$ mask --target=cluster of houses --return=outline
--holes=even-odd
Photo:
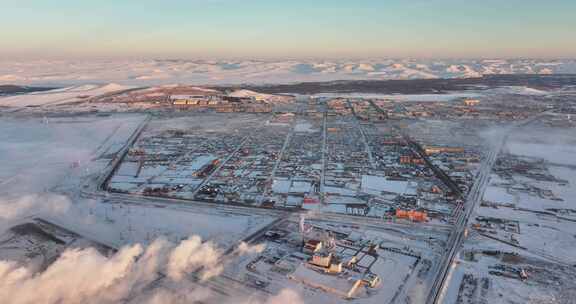
[[[183,110],[200,109],[211,109],[223,113],[232,112],[268,113],[272,111],[272,105],[263,101],[261,98],[251,97],[241,97],[221,95],[171,95],[170,100],[171,104],[176,108]]]

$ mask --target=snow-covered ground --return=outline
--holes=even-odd
[[[0,61],[0,83],[29,84],[50,84],[65,85],[114,82],[133,85],[182,83],[213,84],[252,83],[277,83],[311,81],[325,81],[351,79],[398,79],[476,77],[486,74],[529,74],[572,73],[576,72],[576,61],[572,59],[554,60],[514,59],[501,59],[497,60],[477,59],[430,60],[404,59],[326,60],[171,60],[146,59],[77,61],[79,60],[50,60],[22,61],[6,59]]]
[[[443,249],[430,239],[445,240],[445,235],[428,233],[417,229],[372,229],[367,226],[357,226],[346,223],[328,223],[307,219],[306,222],[323,229],[329,229],[348,234],[350,240],[372,241],[376,245],[377,258],[357,253],[356,245],[345,245],[335,250],[344,262],[354,255],[358,255],[360,267],[369,267],[371,272],[379,276],[382,281],[373,288],[360,287],[353,295],[353,299],[345,299],[345,296],[361,273],[346,269],[340,274],[325,274],[322,270],[311,267],[308,263],[297,258],[302,255],[299,243],[302,237],[295,228],[299,225],[295,222],[282,223],[274,228],[290,232],[285,237],[271,241],[265,238],[263,242],[267,246],[262,254],[245,255],[237,258],[226,266],[223,275],[229,282],[244,282],[249,286],[254,287],[254,280],[261,280],[266,284],[257,288],[267,292],[276,293],[284,287],[299,291],[306,303],[345,303],[351,301],[357,303],[422,303],[432,278],[431,266],[435,264]],[[273,263],[269,261],[278,259]]]
[[[109,164],[144,120],[144,115],[118,114],[107,117],[92,115],[42,118],[0,119],[0,233],[0,294],[11,303],[38,303],[43,300],[22,300],[36,298],[27,289],[47,283],[52,287],[38,289],[67,303],[86,303],[83,297],[102,303],[116,303],[120,302],[141,303],[148,298],[162,298],[161,303],[173,303],[165,298],[179,295],[190,297],[216,297],[213,292],[180,277],[202,267],[199,273],[202,277],[218,275],[221,265],[220,259],[225,250],[237,245],[243,239],[273,222],[275,218],[262,211],[240,211],[233,208],[221,208],[204,205],[188,205],[157,203],[153,199],[142,202],[139,198],[119,197],[95,192],[95,185],[103,169],[109,168]],[[84,286],[104,278],[122,289],[117,302],[105,294],[106,301],[94,300],[100,293],[97,286],[92,295],[85,294],[84,287],[79,287],[81,295],[60,290],[51,283],[69,281],[66,286]],[[33,225],[36,216],[75,234],[43,232]],[[117,264],[123,261],[134,263],[130,268]],[[164,273],[169,278],[158,282],[159,273]],[[296,294],[288,294],[290,299],[299,301]],[[83,278],[73,279],[72,274],[78,274]],[[254,251],[250,246],[246,245],[243,250]],[[102,270],[102,274],[94,274],[95,269]],[[88,279],[91,274],[99,279]],[[159,288],[149,288],[152,283]],[[221,304],[225,300],[214,300]],[[175,289],[169,291],[167,285]],[[98,250],[87,248],[95,246]]]
[[[481,96],[484,93],[480,92],[452,92],[454,93],[440,94],[381,94],[359,93],[324,93],[313,95],[316,97],[337,97],[360,98],[366,98],[387,99],[395,101],[406,101],[429,102],[437,102],[450,101],[461,98],[473,98]]]
[[[484,195],[484,200],[500,204],[496,207],[482,206],[477,209],[472,222],[479,223],[477,216],[506,220],[502,225],[496,221],[479,229],[470,229],[470,236],[464,246],[456,263],[452,265],[448,286],[444,294],[443,303],[559,303],[573,303],[574,273],[573,266],[576,262],[576,224],[572,213],[555,213],[550,210],[576,210],[574,199],[576,192],[576,178],[574,130],[556,128],[536,129],[530,125],[512,132],[504,148],[504,152],[534,163],[524,174],[521,166],[516,170],[507,170],[511,177],[505,177],[492,173],[489,186]],[[553,195],[547,196],[538,195],[536,191],[527,191],[526,189],[550,190]],[[527,279],[522,280],[519,274],[522,269],[528,274]],[[558,180],[538,180],[547,174]],[[515,161],[509,156],[502,161]],[[504,254],[494,254],[494,251],[507,252]],[[538,169],[540,163],[546,169]],[[507,207],[501,204],[514,204]],[[474,257],[470,258],[471,251]]]
[[[142,205],[138,203],[126,204],[117,201],[113,203],[107,202],[100,199],[82,199],[75,202],[66,216],[47,216],[47,218],[83,235],[89,236],[93,239],[117,247],[135,243],[149,244],[160,237],[176,243],[192,235],[197,235],[206,240],[211,240],[221,248],[228,248],[234,245],[240,240],[248,236],[273,221],[273,217],[248,212],[232,211],[225,211],[203,207],[153,204]]]
[[[52,90],[48,91],[36,92],[23,95],[10,96],[6,97],[0,97],[0,106],[17,107],[44,106],[45,105],[56,105],[81,101],[86,100],[91,97],[99,96],[103,94],[122,91],[132,87],[110,83],[105,85],[85,85],[75,86]]]
[[[184,206],[126,205],[123,200],[104,201],[100,198],[83,198],[78,192],[86,179],[105,168],[116,152],[120,150],[142,121],[143,115],[114,115],[109,117],[85,116],[70,118],[50,118],[47,122],[41,119],[0,119],[0,165],[0,203],[16,208],[16,204],[31,210],[11,213],[22,216],[39,215],[52,220],[69,229],[116,247],[131,243],[148,243],[161,236],[175,242],[192,235],[197,235],[217,242],[220,246],[228,247],[262,226],[271,222],[274,218],[251,213],[223,212],[206,208],[193,208]],[[55,200],[54,196],[46,193],[55,191],[62,192],[69,201],[63,213],[43,212],[45,208],[39,208],[43,203]],[[0,212],[10,209],[0,206]]]
[[[461,255],[451,269],[450,277],[451,283],[445,291],[442,303],[448,304],[459,303],[477,304],[492,303],[540,303],[563,304],[573,303],[574,273],[571,266],[564,266],[553,263],[527,252],[523,252],[505,244],[499,243],[480,237],[473,236],[465,245],[463,251],[467,253],[474,252],[473,259],[468,256]],[[528,273],[528,277],[524,282],[513,269],[523,269]],[[470,275],[476,282],[464,282],[464,275]],[[499,251],[504,254],[482,254],[489,251]],[[508,270],[498,269],[498,265],[507,265]],[[494,273],[504,273],[504,275]]]
[[[122,114],[108,117],[88,116],[14,119],[6,118],[0,119],[0,175],[0,196],[16,196],[47,191],[60,184],[67,176],[76,177],[95,172],[98,158],[117,152],[124,144],[144,118],[143,115]],[[78,182],[78,178],[68,178],[67,181],[74,181]]]
[[[108,165],[115,154],[122,148],[144,118],[144,115],[121,114],[108,117],[89,116],[38,118],[0,118],[0,178],[0,232],[30,216],[59,215],[66,215],[72,205],[73,199],[69,198],[69,193],[80,191],[83,181],[88,178],[93,178]]]
[[[465,98],[479,98],[485,96],[492,96],[513,94],[522,95],[544,95],[553,93],[522,86],[506,86],[502,87],[492,88],[487,89],[485,88],[477,90],[457,91],[439,94],[388,94],[366,93],[320,93],[311,96],[317,97],[336,98],[336,97],[355,98],[387,99],[393,101],[403,102],[407,101],[424,102],[447,102]]]
[[[227,95],[234,97],[244,97],[253,98],[257,100],[258,101],[260,101],[268,103],[286,103],[290,101],[291,99],[290,97],[286,96],[277,95],[265,94],[252,91],[251,90],[241,89],[242,90],[237,90],[230,93]]]
[[[535,133],[533,131],[522,134],[514,134],[515,140],[507,144],[507,149],[511,152],[518,155],[541,158],[546,160],[552,163],[561,164],[576,165],[576,137],[570,137],[575,135],[569,133],[570,130],[554,132],[552,129],[552,133],[547,133],[543,131]],[[532,141],[526,139],[529,133],[534,140]]]
[[[19,223],[27,221],[34,216],[39,216],[76,232],[92,241],[117,248],[137,243],[146,246],[161,238],[177,244],[193,234],[214,242],[220,248],[228,248],[276,220],[272,211],[190,203],[171,202],[112,194],[95,194],[92,185],[100,171],[106,168],[144,119],[144,115],[130,114],[115,114],[110,116],[86,115],[73,116],[69,115],[28,118],[0,118],[0,236],[7,225],[5,219]],[[516,192],[510,194],[500,184],[506,181],[493,175],[485,199],[502,203],[514,203],[518,207],[540,211],[552,208],[575,208],[573,199],[576,195],[576,154],[573,133],[550,130],[530,131],[523,130],[512,134],[504,150],[509,153],[544,159],[550,164],[550,174],[567,182],[562,184],[538,181],[523,181],[552,190],[555,196],[563,200],[551,200]],[[496,240],[489,240],[490,244],[482,243],[487,240],[475,232],[466,246],[482,244],[482,249],[493,248],[518,251],[533,260],[526,260],[526,264],[543,268],[557,260],[576,263],[574,239],[575,223],[511,208],[481,208],[477,215],[506,218],[518,222],[522,233],[514,236],[523,248],[509,246]],[[420,278],[410,264],[414,258],[396,255],[378,249],[382,260],[373,266],[384,280],[378,297],[363,297],[356,302],[373,303],[391,299],[406,273],[412,273],[400,295],[407,302],[420,303],[430,282]],[[499,303],[503,299],[521,302],[548,301],[557,294],[557,290],[547,288],[539,281],[525,283],[511,278],[496,278],[489,295],[490,302]],[[10,102],[12,106],[41,105],[53,105],[87,99],[81,95],[91,96],[128,88],[123,85],[87,85],[48,92],[11,97]],[[157,119],[158,132],[174,129],[207,130],[211,132],[229,132],[259,122],[249,115],[223,122],[206,115],[201,119],[185,117],[169,118],[171,125]],[[397,235],[372,228],[363,230],[363,234],[389,247],[400,247],[409,242],[412,248],[416,247],[433,260],[441,253],[441,249],[430,241],[428,232],[418,233],[411,228],[410,237]],[[490,276],[488,267],[500,262],[482,257],[478,263],[460,261],[452,274],[451,297],[456,292],[464,273],[472,272],[478,277]],[[317,291],[292,282],[292,286],[314,302],[335,300],[318,295]],[[296,123],[297,131],[310,132],[317,128],[309,123]],[[497,233],[492,237],[506,241],[511,240],[510,233]],[[135,166],[121,167],[120,172],[132,175]],[[402,100],[409,100],[426,99],[424,95],[414,95]],[[563,275],[563,270],[550,267],[550,271]],[[506,88],[508,93],[514,93],[519,88]],[[327,198],[327,202],[335,202],[340,199]],[[199,167],[195,162],[189,167]],[[340,197],[342,201],[351,199]]]

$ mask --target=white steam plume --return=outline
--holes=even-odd
[[[55,194],[29,194],[16,199],[12,199],[0,198],[0,220],[11,220],[33,214],[62,214],[68,211],[70,207],[70,200],[64,196]]]
[[[241,242],[237,249],[238,253],[242,255],[255,254],[263,252],[265,248],[265,245],[263,244],[254,245],[250,245],[244,242]]]
[[[69,199],[62,195],[44,193],[42,194],[31,194],[16,198],[8,198],[0,196],[0,234],[15,224],[23,218],[31,216],[49,216],[66,214],[71,209],[71,203]]]
[[[199,267],[203,267],[201,279],[205,280],[217,275],[222,271],[222,266],[218,264],[219,260],[221,256],[221,252],[210,242],[203,243],[199,236],[193,236],[183,241],[171,252],[168,263],[167,274],[173,281],[180,281],[185,274]]]
[[[94,249],[68,249],[42,273],[36,273],[31,269],[9,261],[0,261],[0,298],[4,303],[19,304],[75,304],[79,303],[94,304],[131,303],[165,303],[169,304],[186,303],[209,299],[210,293],[202,288],[192,288],[193,284],[185,279],[188,273],[198,271],[201,279],[205,280],[222,273],[222,251],[209,242],[203,242],[199,236],[193,236],[176,245],[160,238],[146,247],[139,244],[124,247],[111,257],[107,258]],[[159,278],[161,273],[166,274],[168,281],[177,285],[176,292],[161,288],[150,291],[153,282]],[[299,303],[292,301],[298,297],[294,293],[284,292],[265,303]],[[263,245],[253,246],[242,243],[238,251],[244,253],[255,253],[263,250]],[[278,302],[285,298],[289,302]]]

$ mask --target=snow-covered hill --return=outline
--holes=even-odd
[[[279,95],[275,95],[260,93],[244,89],[240,89],[242,90],[237,90],[232,92],[228,94],[228,96],[237,97],[251,97],[259,101],[267,103],[282,103],[289,102],[293,97]]]
[[[486,74],[537,74],[576,73],[576,59],[548,60],[525,59],[431,60],[399,59],[333,60],[158,60],[151,59],[129,60],[70,61],[54,60],[18,61],[3,59],[0,63],[0,84],[37,85],[70,85],[90,83],[105,83],[114,82],[123,85],[146,85],[179,83],[214,84],[230,84],[249,83],[253,84],[343,80],[378,79],[452,78],[463,77],[476,77]]]
[[[0,106],[21,107],[56,105],[88,100],[93,97],[95,97],[110,93],[119,92],[132,88],[133,87],[112,83],[104,85],[91,85],[89,84],[62,88],[48,91],[36,92],[24,95],[19,95],[3,97],[0,97]]]

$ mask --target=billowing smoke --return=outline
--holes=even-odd
[[[243,255],[260,253],[264,251],[266,245],[262,244],[254,245],[253,246],[248,244],[244,242],[241,242],[237,249],[239,254]]]
[[[200,236],[193,236],[188,239],[181,242],[170,254],[167,269],[167,274],[173,281],[180,281],[189,272],[196,268],[201,267],[203,268],[201,278],[204,280],[208,279],[221,273],[223,266],[218,263],[221,256],[221,252],[209,242],[203,244]]]
[[[0,297],[8,303],[20,304],[31,303],[110,303],[121,300],[127,293],[125,289],[127,280],[129,279],[137,261],[137,257],[142,254],[142,246],[136,245],[124,248],[117,254],[109,259],[101,255],[95,249],[75,250],[65,251],[51,266],[42,273],[36,274],[28,269],[9,262],[0,262]]]
[[[9,261],[0,261],[0,298],[4,303],[19,304],[72,304],[83,303],[90,304],[135,303],[165,303],[169,304],[190,303],[197,301],[209,301],[211,295],[209,291],[190,280],[190,273],[194,273],[202,280],[207,280],[221,273],[223,266],[222,251],[209,242],[203,242],[199,236],[192,236],[178,244],[174,244],[160,238],[146,247],[139,244],[124,247],[111,257],[105,257],[93,248],[67,250],[43,272],[37,273],[31,269]],[[289,291],[285,291],[265,302],[272,304],[301,302],[297,294]],[[236,251],[243,254],[261,252],[264,246],[252,246],[242,243]],[[159,282],[172,284],[172,288],[164,288]],[[236,303],[255,303],[247,301],[236,301]],[[165,276],[164,281],[158,280]]]

